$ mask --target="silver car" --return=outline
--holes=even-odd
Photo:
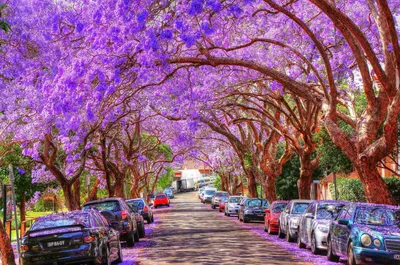
[[[225,191],[216,191],[213,196],[211,200],[211,208],[214,209],[219,206],[219,202],[222,198],[223,197],[228,197],[229,195],[229,193]]]
[[[231,196],[228,198],[228,202],[225,205],[225,216],[229,216],[238,214],[240,201],[246,197],[240,196]]]
[[[319,254],[321,250],[327,250],[327,238],[331,221],[336,218],[337,214],[347,203],[342,201],[320,200],[322,201],[315,201],[309,205],[305,212],[301,217],[300,221],[298,234],[297,241],[299,248],[304,248],[309,245],[313,254]]]
[[[298,229],[300,221],[301,214],[303,214],[309,205],[313,201],[309,200],[293,200],[289,202],[289,203],[281,214],[280,216],[279,223],[278,237],[283,239],[286,235],[286,240],[289,242],[294,242],[294,240],[297,236]]]

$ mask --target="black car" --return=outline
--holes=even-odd
[[[92,201],[86,203],[83,207],[84,210],[91,209],[95,209],[99,211],[106,218],[109,223],[116,223],[115,229],[120,232],[120,240],[127,242],[128,247],[134,247],[135,242],[139,242],[140,235],[139,234],[138,223],[136,219],[136,215],[132,209],[127,205],[124,199],[116,197],[112,197],[114,198],[109,198]]]
[[[265,212],[266,211],[264,210],[269,208],[269,204],[268,200],[264,199],[252,198],[246,198],[241,201],[239,206],[238,217],[239,221],[244,221],[242,222],[247,223],[253,220],[262,221],[264,221]]]
[[[129,205],[136,208],[141,215],[142,215],[143,219],[147,220],[147,223],[152,223],[154,220],[153,213],[151,208],[152,204],[148,205],[146,203],[143,198],[137,198],[135,199],[131,199],[126,201],[128,205]]]
[[[119,232],[111,228],[117,225],[116,223],[109,224],[105,218],[97,211],[93,210],[87,211],[75,211],[53,214],[39,218],[26,233],[22,239],[21,250],[22,251],[21,258],[23,265],[29,265],[33,264],[37,265],[52,264],[93,264],[97,265],[104,264],[118,263],[122,262],[121,245],[119,239]]]

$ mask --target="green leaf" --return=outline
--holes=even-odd
[[[11,30],[10,26],[5,22],[4,21],[0,21],[0,28],[2,29],[7,33]]]

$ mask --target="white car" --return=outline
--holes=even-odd
[[[225,206],[225,216],[237,215],[238,214],[239,206],[240,201],[244,198],[246,197],[242,196],[230,196],[228,199],[228,201]]]
[[[204,193],[202,197],[201,198],[201,202],[204,203],[211,203],[212,198],[214,194],[217,190],[216,188],[211,188],[207,187],[204,191]]]

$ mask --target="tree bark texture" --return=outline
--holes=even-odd
[[[15,265],[15,258],[10,239],[7,234],[4,228],[2,221],[0,219],[0,253],[2,264],[11,265]]]

